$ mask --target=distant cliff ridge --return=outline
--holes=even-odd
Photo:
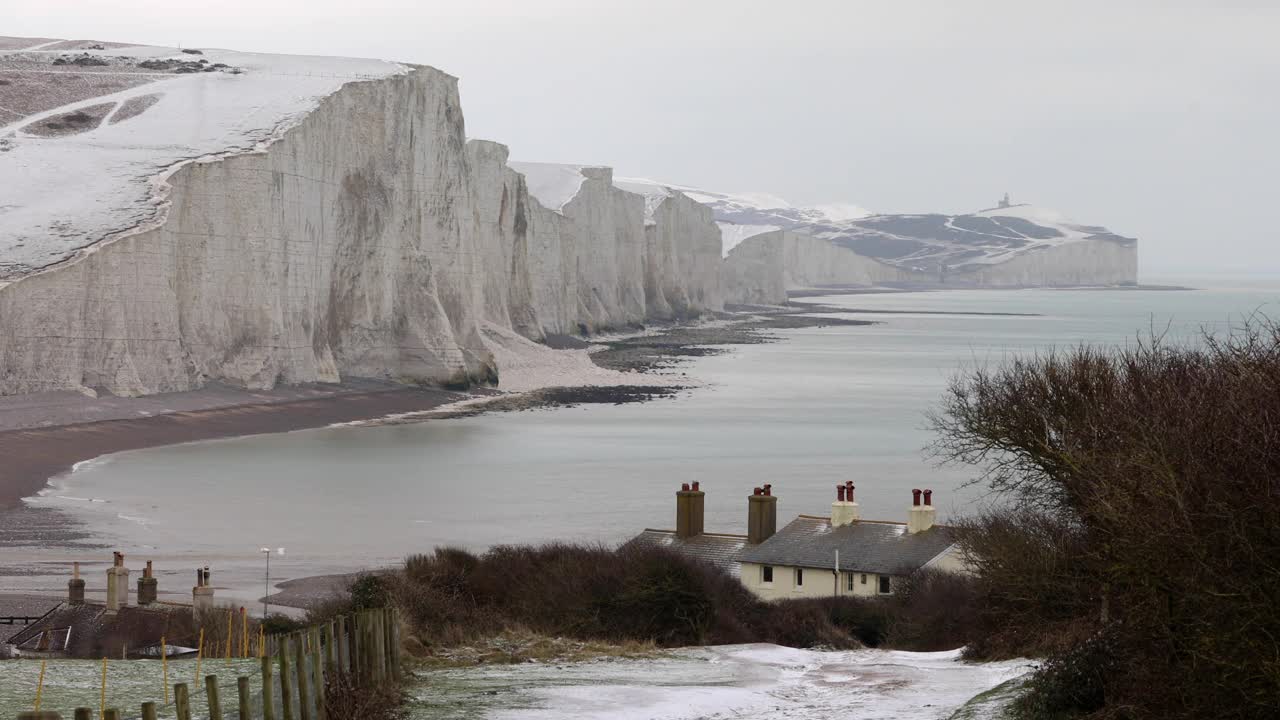
[[[799,208],[776,196],[760,193],[730,194],[683,186],[671,186],[713,210],[724,239],[723,251],[731,264],[754,263],[755,259],[734,260],[734,250],[750,238],[791,236],[771,235],[779,230],[820,240],[867,259],[902,270],[896,281],[933,285],[990,287],[1037,286],[1129,285],[1137,282],[1137,240],[1111,232],[1105,228],[1075,223],[1056,211],[1027,204],[1010,203],[1007,196],[996,207],[969,214],[874,214],[853,204],[833,204]],[[893,275],[887,271],[869,271],[870,265],[850,260],[849,267],[856,268],[844,284],[858,284],[865,275]],[[790,265],[782,271],[797,282],[811,275],[802,256],[790,255],[800,265]],[[759,250],[746,250],[754,259]],[[730,272],[739,277],[742,268]]]

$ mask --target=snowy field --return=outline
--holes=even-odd
[[[535,663],[420,672],[421,682],[413,689],[412,718],[422,720],[474,718],[548,720],[703,720],[740,719],[818,720],[848,718],[863,720],[930,720],[949,717],[968,700],[1026,672],[1031,666],[1023,661],[972,664],[959,661],[959,652],[917,653],[876,650],[842,651],[800,650],[762,644],[681,649],[653,659],[614,659],[559,663]]]
[[[164,669],[161,662],[153,660],[114,660],[107,663],[105,707],[121,709],[123,717],[137,717],[142,702],[156,701],[160,718],[176,718],[174,705],[164,706]],[[67,660],[48,660],[43,688],[42,709],[60,712],[69,719],[75,707],[99,708],[102,697],[102,660]],[[183,682],[189,685],[193,713],[198,717],[207,717],[203,675],[218,674],[223,707],[235,707],[236,677],[242,675],[249,676],[252,694],[260,696],[261,678],[259,661],[254,659],[229,661],[219,658],[203,660],[200,669],[201,682],[196,683],[196,659],[171,660],[168,665],[171,702],[173,684]],[[40,674],[40,660],[23,659],[0,661],[0,718],[11,718],[18,712],[32,709]]]

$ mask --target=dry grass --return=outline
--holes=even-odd
[[[520,629],[504,631],[473,643],[446,648],[428,648],[412,638],[405,649],[426,665],[432,667],[461,667],[485,664],[513,664],[529,662],[566,662],[592,660],[603,658],[649,658],[659,654],[660,650],[653,642],[629,641],[614,643],[599,641],[585,641],[544,635]]]

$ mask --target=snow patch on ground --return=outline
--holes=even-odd
[[[409,66],[385,61],[311,56],[285,56],[206,49],[197,57],[241,72],[153,73],[153,82],[122,90],[83,97],[0,126],[7,150],[0,158],[0,187],[6,188],[0,234],[0,255],[9,274],[20,275],[60,262],[80,250],[120,232],[162,220],[168,187],[163,180],[181,165],[203,157],[262,149],[347,82],[385,77],[410,71]],[[58,137],[40,137],[25,131],[32,123],[104,103],[123,105],[152,93],[160,96],[153,106],[123,122],[101,124],[82,133]],[[145,59],[191,60],[196,57],[173,48],[131,46],[76,51],[115,63]],[[23,61],[48,59],[48,84],[52,93],[73,74],[51,65],[59,50],[22,51]],[[0,65],[9,60],[15,51],[0,51]],[[87,67],[86,74],[112,69]]]
[[[645,221],[646,225],[654,224],[657,208],[667,199],[673,195],[674,191],[671,187],[649,180],[641,178],[624,178],[614,177],[614,186],[625,191],[640,195],[645,198]]]
[[[453,717],[446,708],[465,706],[471,717],[584,720],[786,719],[931,720],[945,718],[971,698],[1031,669],[1028,662],[964,663],[957,652],[917,653],[878,650],[836,651],[803,650],[763,644],[681,649],[655,658],[542,663],[420,673],[421,685],[412,691],[411,716],[419,719]]]
[[[828,221],[839,222],[859,219],[867,217],[872,214],[869,210],[857,205],[849,203],[831,203],[811,206],[802,210],[810,211],[817,216]]]
[[[780,226],[768,225],[740,224],[728,222],[716,222],[721,231],[722,243],[722,257],[727,257],[731,250],[745,240],[753,236],[782,229]]]
[[[508,162],[510,167],[525,176],[529,192],[546,208],[559,211],[578,193],[585,179],[582,170],[588,166],[551,163],[525,162]]]

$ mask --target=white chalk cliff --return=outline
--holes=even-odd
[[[370,61],[39,41],[0,37],[0,92],[24,100],[19,118],[0,117],[0,226],[0,395],[85,387],[130,395],[193,389],[213,380],[266,389],[280,383],[331,382],[350,376],[457,385],[495,380],[496,370],[483,330],[491,324],[535,340],[552,333],[588,332],[721,308],[720,236],[708,209],[676,193],[636,194],[615,186],[608,168],[573,168],[572,191],[553,207],[538,201],[525,177],[507,164],[505,146],[466,139],[456,79],[432,68]],[[73,75],[77,92],[62,93]]]

